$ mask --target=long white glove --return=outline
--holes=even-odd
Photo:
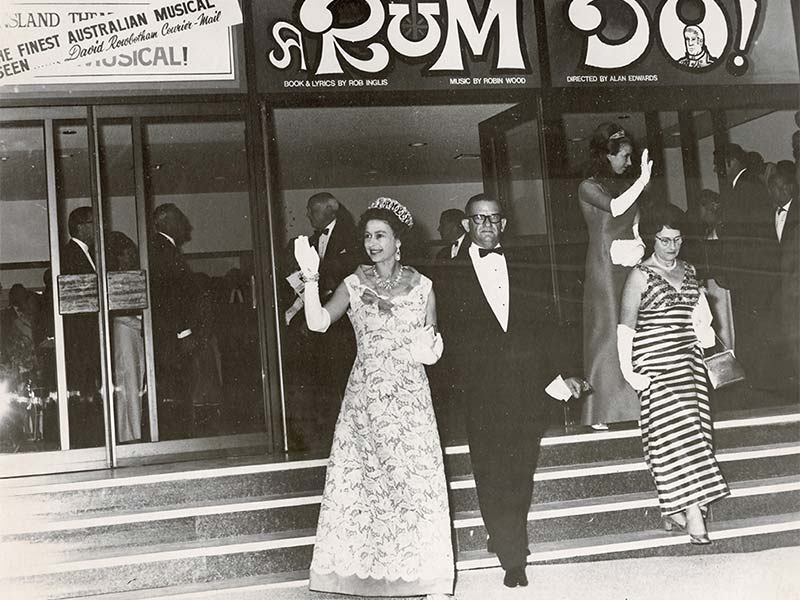
[[[443,352],[443,342],[441,334],[435,333],[433,327],[429,326],[419,330],[409,347],[409,351],[413,360],[426,365],[430,365],[434,364],[440,359]]]
[[[692,317],[693,327],[696,335],[700,343],[703,348],[712,348],[715,344],[715,333],[712,324],[713,317],[705,294],[701,292],[699,300],[693,311]]]
[[[303,293],[304,307],[304,312],[307,326],[310,330],[321,333],[327,331],[330,325],[330,315],[327,310],[322,307],[319,295],[319,287],[318,283],[320,258],[316,250],[311,247],[306,236],[298,236],[294,243],[294,255],[302,274],[305,284]]]
[[[635,330],[620,323],[617,327],[617,347],[621,371],[624,378],[634,390],[639,391],[647,389],[650,385],[651,381],[649,377],[634,372],[632,364],[632,353],[633,341],[635,334]]]
[[[641,170],[640,175],[634,183],[624,192],[617,197],[611,200],[610,205],[612,216],[616,217],[624,213],[638,198],[650,180],[653,161],[649,159],[649,153],[646,148],[642,153],[641,160]]]

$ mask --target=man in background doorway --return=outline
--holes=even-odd
[[[355,357],[355,340],[349,320],[343,318],[333,325],[324,336],[309,331],[305,323],[302,308],[302,288],[296,275],[298,269],[293,257],[293,240],[289,241],[286,257],[290,266],[287,279],[294,289],[290,303],[295,302],[286,314],[287,334],[284,356],[285,362],[289,446],[292,450],[325,449],[331,441],[334,427],[350,368]],[[323,303],[329,298],[344,279],[354,271],[362,255],[353,217],[343,204],[330,192],[319,192],[309,197],[306,214],[314,231],[309,237],[309,244],[320,254],[319,281],[320,296]],[[308,372],[313,372],[316,376],[309,381]]]
[[[102,404],[97,393],[100,376],[100,351],[97,313],[92,313],[65,315],[63,321],[66,361],[67,386],[70,393],[70,442],[72,447],[92,447],[103,444],[104,430],[102,420]],[[75,209],[69,214],[67,223],[70,240],[61,248],[60,262],[62,275],[94,275],[96,271],[94,256],[95,231],[92,208],[87,205]]]
[[[191,388],[192,354],[196,346],[199,326],[197,310],[197,304],[200,294],[195,282],[194,275],[181,250],[184,244],[191,240],[192,227],[187,217],[175,204],[168,203],[158,206],[154,211],[152,219],[154,232],[150,239],[149,253],[154,355],[159,406],[159,428],[163,439],[175,439],[191,435],[192,411],[191,399],[188,392]]]
[[[731,184],[731,191],[722,201],[722,225],[719,236],[722,242],[723,285],[731,291],[737,357],[741,360],[750,388],[763,389],[774,389],[774,363],[771,359],[771,349],[777,323],[770,305],[778,290],[777,266],[779,249],[775,233],[774,212],[767,190],[756,173],[746,167],[746,152],[737,144],[727,142],[719,152],[715,152],[715,170],[724,166],[724,172]]]
[[[465,218],[464,212],[460,209],[452,208],[442,212],[440,216],[438,230],[441,240],[447,244],[436,254],[436,260],[448,260],[456,257],[466,235],[465,231],[462,224]]]

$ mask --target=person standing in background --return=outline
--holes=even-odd
[[[164,438],[171,439],[186,437],[191,434],[192,406],[188,391],[191,387],[192,353],[198,342],[194,331],[198,326],[197,304],[199,295],[194,276],[181,250],[184,244],[191,240],[192,227],[187,217],[175,204],[167,203],[158,206],[153,213],[153,224],[154,232],[150,239],[149,250],[154,356],[158,388],[159,413],[165,417],[159,420]]]
[[[145,376],[144,344],[142,334],[142,320],[139,314],[112,313],[111,317],[112,335],[112,352],[113,358],[116,431],[118,442],[124,443],[142,440],[142,400]],[[137,270],[139,264],[137,246],[128,236],[119,231],[111,231],[106,238],[106,264],[109,272]]]
[[[465,238],[466,233],[462,225],[465,215],[462,210],[453,208],[442,212],[439,219],[438,231],[442,241],[447,244],[439,250],[436,255],[436,260],[446,260],[455,258]]]
[[[643,246],[638,238],[639,198],[650,179],[652,165],[646,149],[642,154],[640,176],[631,184],[623,176],[631,166],[633,143],[626,131],[615,123],[603,123],[597,127],[590,141],[591,164],[588,177],[581,182],[578,191],[579,204],[588,228],[589,236],[585,271],[583,305],[583,347],[584,375],[592,387],[583,404],[581,423],[597,429],[607,429],[607,423],[636,420],[639,416],[639,403],[635,392],[622,377],[616,351],[616,331],[622,290],[629,272],[642,256]]]
[[[775,213],[766,188],[756,174],[746,167],[746,154],[739,144],[727,143],[715,155],[715,170],[724,172],[731,183],[729,196],[723,200],[722,226],[719,233],[722,244],[723,282],[731,293],[735,333],[735,351],[744,368],[749,387],[761,390],[774,388],[774,362],[772,358],[772,342],[777,324],[771,305],[778,293],[779,283],[778,271],[779,248],[775,230]]]
[[[798,202],[798,184],[795,178],[795,165],[787,165],[784,169],[779,168],[769,179],[769,190],[775,212],[775,231],[779,246],[779,263],[780,291],[776,317],[779,326],[776,330],[780,332],[777,356],[782,360],[781,369],[777,374],[779,389],[788,395],[788,399],[793,402],[797,401],[798,394],[800,363],[800,222]]]

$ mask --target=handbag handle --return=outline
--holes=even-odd
[[[714,333],[715,339],[717,340],[723,349],[723,351],[725,351],[729,350],[729,349],[716,333],[715,331]],[[730,348],[731,352],[733,352],[732,348],[731,350]]]

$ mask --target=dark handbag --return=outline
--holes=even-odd
[[[745,379],[746,377],[744,369],[735,357],[733,350],[727,348],[717,337],[723,349],[716,353],[703,359],[707,370],[709,381],[714,389],[719,389]]]

